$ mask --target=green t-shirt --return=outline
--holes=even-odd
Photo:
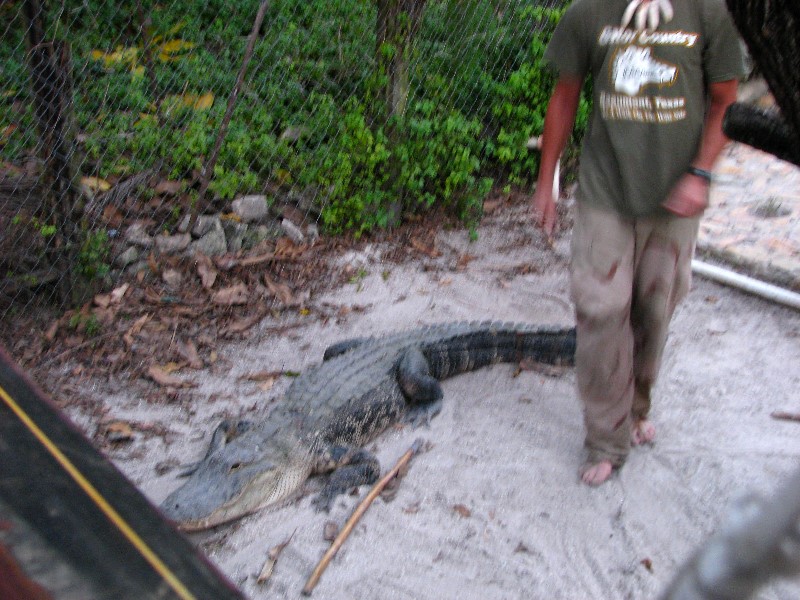
[[[723,0],[672,0],[674,18],[667,23],[660,23],[656,30],[640,32],[619,27],[628,0],[575,0],[562,17],[545,52],[545,61],[560,74],[593,78],[593,108],[583,145],[579,175],[579,200],[635,217],[662,214],[661,202],[695,157],[701,136],[707,102],[707,84],[741,78],[745,72],[743,54],[738,35]]]

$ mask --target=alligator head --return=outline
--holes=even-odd
[[[253,440],[251,436],[242,436],[249,439],[238,439],[211,452],[198,464],[184,484],[169,495],[160,507],[165,516],[178,524],[179,528],[185,531],[197,531],[213,527],[235,520],[288,497],[299,488],[309,475],[311,467],[305,452],[301,452],[297,443],[273,438],[266,440]]]

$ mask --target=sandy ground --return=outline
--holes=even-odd
[[[503,364],[446,380],[444,409],[428,428],[395,428],[381,435],[372,446],[387,470],[419,436],[432,444],[428,451],[416,457],[393,502],[377,500],[323,576],[314,597],[339,599],[484,598],[651,598],[657,596],[686,557],[717,524],[731,501],[746,490],[768,493],[799,464],[800,424],[771,419],[772,410],[799,410],[800,314],[698,279],[674,321],[653,413],[659,436],[654,446],[634,450],[625,468],[598,490],[580,484],[576,473],[582,460],[582,421],[572,370],[555,378]],[[248,342],[219,347],[220,357],[233,365],[228,372],[202,375],[191,406],[145,403],[132,385],[111,394],[104,383],[86,391],[104,397],[111,417],[163,424],[175,433],[167,438],[141,437],[110,452],[111,459],[157,504],[180,483],[175,470],[158,468],[201,458],[213,428],[224,414],[261,419],[289,382],[284,377],[268,392],[239,377],[261,370],[301,370],[319,361],[326,345],[344,338],[451,320],[497,319],[564,325],[573,322],[567,283],[568,232],[550,249],[545,247],[522,206],[503,207],[485,219],[474,244],[463,231],[442,232],[437,239],[438,257],[418,258],[401,266],[382,261],[380,247],[340,259],[356,266],[362,277],[329,296],[310,300],[340,307],[341,317],[323,324],[313,319],[282,337],[255,335]],[[359,498],[342,497],[329,515],[314,513],[309,493],[298,500],[190,538],[251,598],[296,597],[328,544],[322,536],[327,521],[343,525]],[[266,585],[255,581],[270,548],[292,537]],[[800,598],[800,582],[783,581],[762,591],[760,598]],[[283,320],[294,323],[303,317],[292,314]]]

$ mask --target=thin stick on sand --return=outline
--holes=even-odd
[[[357,507],[316,567],[307,581],[301,593],[306,596],[310,595],[330,562],[373,501],[408,462],[421,450],[423,443],[422,439],[417,439],[396,464],[382,479],[378,481]]]

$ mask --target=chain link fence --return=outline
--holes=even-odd
[[[18,0],[1,4],[0,91],[0,318],[37,300],[69,307],[100,287],[112,285],[124,273],[143,269],[151,252],[235,253],[276,235],[313,236],[319,231],[357,235],[398,222],[405,215],[444,205],[470,223],[474,221],[491,186],[530,183],[537,156],[525,149],[525,141],[540,131],[550,80],[539,64],[543,48],[565,2],[521,0],[446,1],[188,0],[135,2]]]

